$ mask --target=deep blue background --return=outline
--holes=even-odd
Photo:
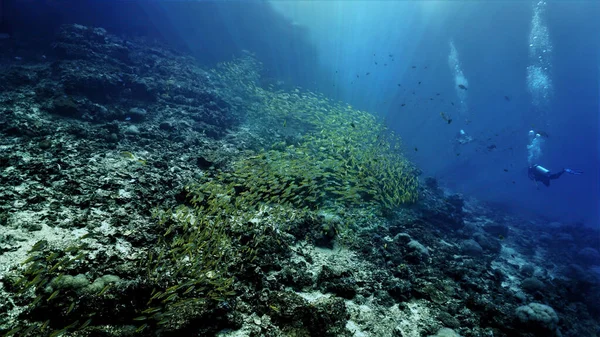
[[[162,39],[195,55],[201,64],[209,66],[240,54],[243,49],[253,51],[264,64],[265,78],[320,91],[378,115],[403,137],[406,154],[428,175],[439,178],[442,185],[507,209],[563,221],[581,221],[597,227],[600,207],[598,130],[599,126],[600,6],[598,2],[549,2],[545,16],[553,47],[551,58],[554,93],[548,109],[541,111],[532,106],[526,83],[526,68],[529,64],[528,41],[534,2],[518,1],[485,3],[472,1],[383,2],[227,2],[223,3],[183,1],[8,1],[4,0],[4,18],[15,37],[23,42],[14,46],[14,54],[33,41],[42,48],[48,48],[59,25],[72,22],[103,27],[116,34],[143,35]],[[564,176],[549,187],[537,186],[527,179],[527,131],[533,127],[548,134],[539,163],[553,170],[569,167],[585,170],[582,176]],[[454,40],[464,73],[468,80],[468,115],[460,117],[453,76],[448,65],[449,41]],[[475,137],[474,143],[459,147],[453,140],[461,127]],[[451,125],[442,120],[441,111],[453,118]]]

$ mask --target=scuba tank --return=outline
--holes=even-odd
[[[535,165],[535,167],[534,167],[537,173],[544,175],[549,175],[550,171],[547,169],[539,165]]]

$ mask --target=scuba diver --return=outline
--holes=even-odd
[[[472,140],[473,142],[473,137],[472,137],[468,134],[462,129],[461,129],[457,135],[456,134],[455,140],[458,144],[463,145],[471,142]]]
[[[536,164],[528,168],[528,177],[533,180],[537,183],[538,181],[542,182],[545,186],[549,187],[550,183],[550,180],[558,179],[564,172],[575,175],[579,175],[583,173],[582,171],[578,170],[574,170],[566,168],[556,173],[552,173],[547,169],[541,166]]]
[[[541,147],[544,141],[541,134],[537,133],[533,130],[528,131],[529,143],[527,146],[529,167],[528,170],[528,177],[537,183],[538,181],[542,182],[545,186],[549,187],[550,183],[550,180],[558,179],[562,174],[567,173],[575,175],[579,175],[583,173],[581,170],[564,169],[556,173],[552,173],[547,169],[537,164],[533,164],[533,162],[538,160],[542,154]]]

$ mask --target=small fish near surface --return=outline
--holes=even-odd
[[[462,89],[463,90],[468,90],[468,89],[465,85],[461,84],[458,84],[458,88]]]

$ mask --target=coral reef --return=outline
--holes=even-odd
[[[4,50],[0,57],[10,64],[0,76],[0,274],[0,335],[13,336],[398,336],[598,336],[600,289],[597,242],[598,232],[578,224],[548,223],[501,213],[476,201],[447,191],[431,177],[419,184],[418,170],[402,155],[400,139],[388,131],[373,115],[305,90],[260,85],[261,65],[249,53],[205,71],[191,58],[151,40],[117,38],[101,28],[63,25],[45,59],[16,60]]]

